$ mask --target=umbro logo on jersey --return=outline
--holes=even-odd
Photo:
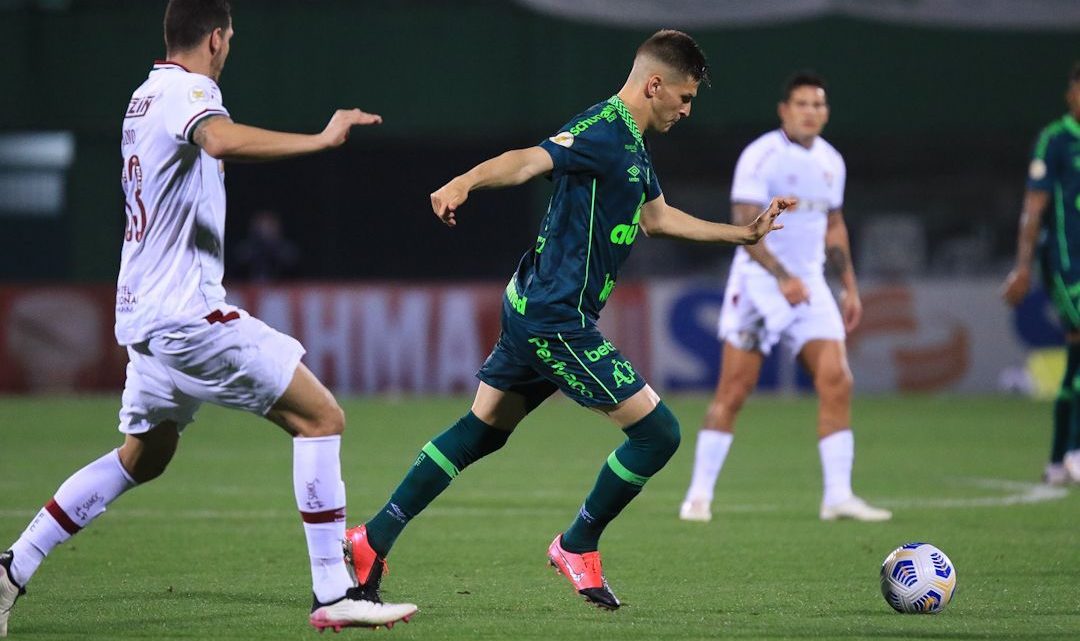
[[[632,183],[640,182],[640,176],[642,172],[636,165],[632,165],[626,170],[629,175],[628,181]]]

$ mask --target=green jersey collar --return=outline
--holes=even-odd
[[[608,99],[608,103],[614,107],[633,136],[638,146],[644,148],[644,145],[641,133],[633,117],[628,108],[618,95],[614,95]],[[1073,124],[1077,126],[1079,132],[1080,126],[1073,120]]]
[[[1066,130],[1067,130],[1076,137],[1080,139],[1080,123],[1070,114],[1066,114],[1061,121]]]

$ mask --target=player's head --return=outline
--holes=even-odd
[[[794,74],[785,82],[782,92],[782,98],[778,105],[778,112],[784,132],[790,137],[801,142],[807,142],[820,134],[828,120],[829,114],[826,82],[820,75],[806,70]]]
[[[1076,118],[1080,118],[1080,60],[1074,63],[1069,75],[1069,80],[1065,96],[1070,113]]]
[[[665,29],[655,33],[638,48],[629,80],[647,103],[649,110],[648,123],[639,123],[649,129],[666,133],[679,119],[690,116],[691,101],[696,96],[699,86],[709,82],[706,58],[698,44],[687,34],[680,31]]]
[[[228,0],[170,0],[166,9],[164,21],[164,32],[167,54],[170,59],[180,55],[195,53],[209,58],[211,75],[215,80],[219,77],[229,52],[229,43],[233,34],[230,4]]]

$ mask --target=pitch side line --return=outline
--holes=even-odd
[[[915,508],[948,509],[982,507],[1005,507],[1059,500],[1068,496],[1068,488],[1034,483],[995,479],[954,479],[957,483],[982,489],[1006,492],[1003,496],[959,498],[894,500],[882,499],[873,502],[892,508]],[[202,520],[266,520],[295,516],[295,510],[225,510],[203,509],[199,510],[125,509],[117,506],[116,514],[124,517]],[[424,513],[442,516],[462,516],[564,514],[566,507],[549,507],[523,508],[519,507],[489,508],[459,506],[455,507],[430,507]],[[794,504],[718,504],[713,505],[713,512],[738,513],[772,512],[795,508]],[[0,509],[0,519],[30,519],[37,513],[38,509]]]
[[[889,507],[902,508],[940,508],[945,509],[975,507],[1003,507],[1044,502],[1062,499],[1068,495],[1068,488],[1051,486],[1039,483],[1022,482],[999,479],[988,479],[969,478],[955,480],[959,483],[983,489],[1007,492],[1004,496],[941,499],[883,500],[879,502]]]

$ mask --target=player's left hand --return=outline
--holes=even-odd
[[[1031,278],[1030,270],[1026,268],[1016,268],[1009,273],[1002,287],[1002,297],[1009,306],[1016,307],[1024,300],[1030,288]]]
[[[382,117],[377,114],[368,113],[356,108],[353,109],[340,109],[336,111],[320,135],[322,136],[326,145],[331,148],[340,146],[347,140],[350,129],[354,126],[382,124]]]
[[[856,329],[861,321],[863,310],[861,299],[857,291],[851,291],[843,290],[840,295],[841,309],[846,333],[849,333]]]
[[[469,191],[456,178],[445,185],[430,195],[431,203],[435,215],[450,228],[456,227],[456,209],[467,200]]]
[[[767,208],[750,223],[749,227],[750,237],[747,244],[755,244],[772,231],[782,229],[784,225],[776,222],[776,218],[786,209],[794,207],[798,201],[793,197],[774,197]]]

